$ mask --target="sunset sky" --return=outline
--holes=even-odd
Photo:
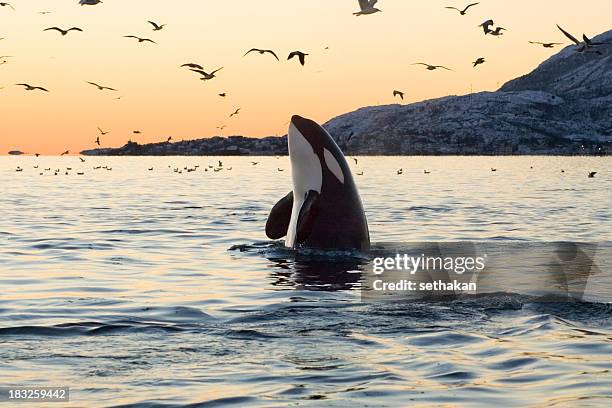
[[[444,6],[463,7],[471,1],[439,0],[380,0],[377,6],[384,12],[356,18],[357,0],[179,0],[107,0],[96,6],[78,6],[78,0],[9,0],[16,10],[0,6],[0,51],[0,56],[11,55],[0,69],[0,154],[16,149],[30,153],[57,154],[69,149],[73,153],[94,146],[98,126],[112,132],[102,138],[102,147],[118,147],[130,139],[141,143],[161,141],[171,135],[176,141],[218,135],[217,126],[228,125],[222,135],[268,136],[285,134],[290,115],[296,113],[323,122],[335,116],[368,105],[399,103],[392,95],[394,88],[406,92],[406,103],[441,96],[496,89],[507,80],[526,73],[557,51],[528,44],[528,40],[569,43],[556,28],[557,23],[576,35],[596,35],[611,28],[612,4],[609,0],[572,1],[558,0],[483,0],[463,17]],[[209,70],[225,67],[213,81],[201,82],[198,75],[178,66],[187,62],[197,62]],[[485,36],[477,25],[490,18],[508,30],[503,37]],[[252,47],[275,49],[282,61],[278,62],[269,55],[242,55]],[[298,49],[310,54],[304,68],[296,60],[285,61],[289,52]],[[455,71],[430,71],[411,63],[420,61],[447,66]],[[72,32],[64,37],[54,31],[42,32],[48,27],[81,27],[85,32]],[[50,93],[26,90],[13,84],[24,82],[50,89]],[[136,35],[154,39],[159,45],[140,43],[123,35]],[[117,88],[120,92],[100,92],[85,81]],[[153,32],[147,20],[168,24],[163,31]],[[473,70],[470,62],[481,56],[489,62]],[[240,106],[241,114],[229,120],[228,115]],[[224,99],[218,96],[221,91],[229,95]],[[40,10],[53,13],[41,16]]]

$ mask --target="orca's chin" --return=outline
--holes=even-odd
[[[311,121],[298,116],[294,116],[289,127],[288,136],[288,147],[292,170],[292,175],[294,187],[294,192],[297,197],[302,197],[304,193],[310,190],[320,191],[322,180],[322,174],[321,163],[315,152],[315,148],[312,143],[310,133],[306,132],[307,128],[303,123]]]

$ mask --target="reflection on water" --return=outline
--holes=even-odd
[[[369,260],[367,254],[297,254],[265,239],[263,228],[269,208],[290,189],[290,173],[275,170],[289,167],[286,158],[262,158],[257,168],[250,165],[251,158],[224,158],[224,164],[233,170],[203,171],[217,158],[88,158],[84,164],[74,157],[54,158],[0,157],[1,214],[0,235],[0,371],[2,385],[44,385],[71,386],[71,406],[172,406],[206,402],[239,406],[404,406],[408,405],[521,406],[608,406],[612,400],[612,309],[599,301],[566,303],[537,302],[524,291],[432,301],[361,302],[360,290]],[[375,243],[473,240],[487,243],[569,241],[601,244],[610,240],[610,160],[606,158],[474,158],[430,157],[364,158],[360,158],[357,179]],[[173,168],[200,165],[196,172],[177,174]],[[510,279],[525,271],[521,265],[506,271]],[[68,176],[43,170],[73,168]],[[596,179],[586,179],[587,171],[599,171]],[[600,269],[610,266],[595,259]],[[105,165],[114,170],[92,170]]]

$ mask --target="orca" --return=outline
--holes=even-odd
[[[370,246],[369,229],[361,200],[349,167],[342,152],[329,133],[314,121],[296,115],[291,118],[288,134],[288,147],[292,170],[293,190],[279,201],[271,210],[266,225],[266,235],[271,239],[279,239],[286,236],[285,245],[293,249],[308,248],[327,250],[368,250]]]

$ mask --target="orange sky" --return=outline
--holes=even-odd
[[[219,133],[216,126],[227,125],[223,135],[265,136],[285,133],[290,114],[297,113],[322,121],[363,106],[394,103],[392,90],[405,90],[407,103],[445,95],[497,89],[503,82],[529,71],[558,50],[549,50],[526,43],[530,40],[568,43],[555,26],[556,22],[576,35],[595,35],[611,28],[612,3],[608,0],[589,0],[587,8],[583,2],[554,0],[483,0],[463,17],[443,6],[464,7],[468,2],[433,0],[379,0],[378,6],[384,12],[356,18],[357,0],[235,0],[213,1],[191,0],[106,0],[98,6],[78,6],[78,0],[10,0],[16,11],[0,6],[0,51],[0,55],[12,55],[0,69],[0,155],[16,148],[29,153],[58,154],[68,149],[74,152],[93,147],[98,125],[112,132],[101,139],[103,146],[122,146],[129,138],[142,143],[165,140],[170,135],[176,140],[211,136]],[[209,70],[225,67],[214,80],[202,83],[195,74],[177,67],[186,62],[198,62]],[[501,38],[485,36],[477,25],[489,18],[510,30]],[[244,52],[252,47],[271,48],[278,52],[282,62],[256,54],[243,57]],[[285,61],[289,51],[302,50],[310,54],[305,68],[295,60]],[[411,63],[419,61],[449,66],[454,72],[440,71],[430,72]],[[81,27],[85,32],[72,32],[65,37],[56,32],[42,32],[47,26]],[[51,93],[27,92],[13,84],[20,82],[46,87]],[[132,34],[155,39],[160,45],[141,44],[121,36]],[[97,91],[85,81],[91,81],[119,89],[118,93]],[[147,20],[168,24],[163,31],[153,32]],[[486,64],[472,70],[470,62],[481,56],[488,58]],[[236,107],[242,107],[239,117],[227,118]],[[223,99],[216,94],[227,91],[228,97]],[[139,136],[131,133],[136,129],[143,131]],[[38,11],[52,11],[46,16]]]

